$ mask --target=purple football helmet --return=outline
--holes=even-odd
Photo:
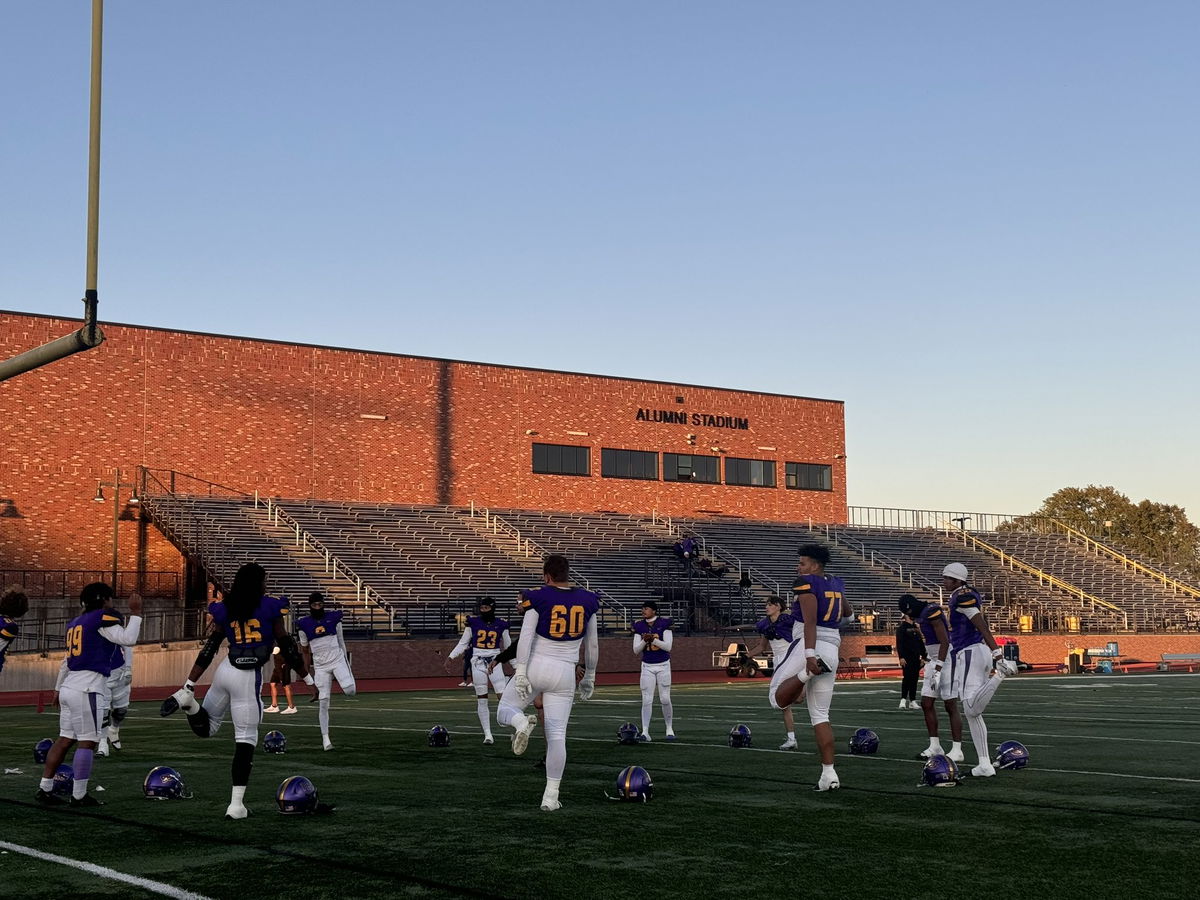
[[[62,764],[57,769],[53,777],[53,783],[52,793],[62,795],[71,795],[74,781],[73,773],[73,769],[70,765]]]
[[[637,726],[632,723],[626,722],[620,726],[617,732],[618,739],[618,743],[622,745],[633,745],[638,743],[637,739],[639,732]]]
[[[1009,769],[1014,770],[1026,767],[1029,760],[1029,754],[1027,748],[1019,742],[1014,740],[1010,740],[1002,743],[997,749],[997,756],[994,764],[997,769]]]
[[[872,730],[865,728],[859,728],[850,739],[849,749],[852,754],[873,754],[877,752],[879,745],[879,739],[877,734]]]
[[[281,783],[276,796],[277,804],[279,812],[285,814],[300,814],[316,812],[318,805],[318,797],[316,788],[310,780],[303,776],[291,776]]]
[[[282,754],[286,752],[287,744],[287,739],[280,731],[274,730],[267,733],[264,738],[263,743],[263,748],[267,753],[278,754]]]
[[[431,747],[450,747],[450,733],[444,726],[438,725],[434,725],[428,733],[428,745]]]
[[[751,731],[747,725],[743,724],[737,724],[730,732],[728,736],[728,743],[730,747],[737,748],[749,748],[752,742]]]
[[[648,772],[640,766],[628,766],[619,773],[616,786],[618,798],[624,801],[634,801],[647,802],[651,800],[653,795],[653,784]]]
[[[54,739],[46,738],[39,741],[35,746],[33,753],[35,762],[39,764],[45,764],[48,754],[54,743]]]
[[[186,787],[179,772],[169,766],[157,766],[149,772],[144,781],[143,788],[144,794],[147,798],[160,800],[177,799],[190,799],[192,795],[186,791]]]
[[[930,758],[923,767],[920,786],[946,787],[958,785],[959,781],[959,774],[957,764],[945,755],[938,755]]]

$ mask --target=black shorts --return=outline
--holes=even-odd
[[[292,680],[292,670],[290,665],[284,660],[281,654],[276,656],[271,678],[271,682],[277,684],[286,686],[291,684]]]

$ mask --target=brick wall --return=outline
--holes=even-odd
[[[273,495],[387,502],[469,504],[587,511],[662,512],[673,515],[722,514],[781,520],[845,521],[844,409],[840,402],[458,362],[107,324],[104,345],[0,384],[0,497],[12,497],[22,518],[0,518],[0,568],[106,568],[111,565],[112,505],[92,502],[98,478],[111,481],[116,466],[131,474],[138,465],[183,471],[236,488]],[[778,488],[765,488],[600,478],[602,447],[774,459]],[[120,568],[178,569],[181,563],[173,548],[129,511],[119,524]],[[77,329],[79,321],[0,311],[0,357],[6,358]],[[590,446],[591,478],[531,474],[532,442]],[[794,491],[783,488],[785,461],[832,465],[834,492]],[[638,408],[746,418],[748,430],[637,421]]]

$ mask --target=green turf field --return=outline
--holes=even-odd
[[[533,767],[544,746],[537,731],[525,758],[513,758],[506,737],[482,747],[471,691],[364,695],[355,701],[334,698],[334,753],[321,752],[315,708],[302,702],[297,716],[267,715],[264,728],[279,727],[290,740],[286,756],[258,755],[246,801],[254,815],[244,822],[225,822],[233,733],[197,740],[182,719],[159,720],[151,704],[136,704],[123,731],[124,751],[97,762],[93,780],[107,806],[93,814],[35,807],[32,744],[56,731],[56,716],[23,709],[0,709],[0,752],[4,767],[21,767],[26,774],[0,778],[0,840],[141,876],[210,897],[357,897],[486,895],[512,897],[717,896],[927,897],[1000,896],[1083,898],[1187,896],[1200,881],[1200,675],[1018,678],[1005,684],[987,713],[992,747],[1008,737],[1022,740],[1032,752],[1030,768],[948,789],[917,788],[920,765],[912,756],[927,745],[920,712],[897,710],[896,683],[840,683],[833,703],[842,790],[820,795],[809,790],[820,770],[803,729],[800,752],[778,752],[783,727],[767,705],[765,680],[673,688],[679,743],[620,748],[615,728],[640,714],[637,686],[600,687],[593,702],[575,705],[561,812],[539,811],[544,772]],[[8,852],[0,854],[0,895],[56,899],[73,890],[106,897],[155,896],[57,864]],[[283,817],[274,812],[273,790],[286,775],[306,774],[338,809],[331,817]],[[153,764],[179,768],[197,797],[184,803],[143,800],[140,781]],[[620,767],[643,764],[655,779],[656,798],[646,806],[607,801]],[[880,733],[879,755],[854,758],[842,752],[853,729],[865,726]],[[755,748],[731,751],[724,736],[739,720],[752,726]],[[452,747],[438,751],[425,746],[425,731],[437,722],[453,731]]]

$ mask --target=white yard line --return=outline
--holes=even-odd
[[[47,853],[28,847],[0,840],[0,848],[45,861],[68,866],[99,877],[129,884],[148,891],[180,900],[211,900],[203,895],[177,888],[167,884],[136,876],[125,874],[112,869],[54,854]]]

